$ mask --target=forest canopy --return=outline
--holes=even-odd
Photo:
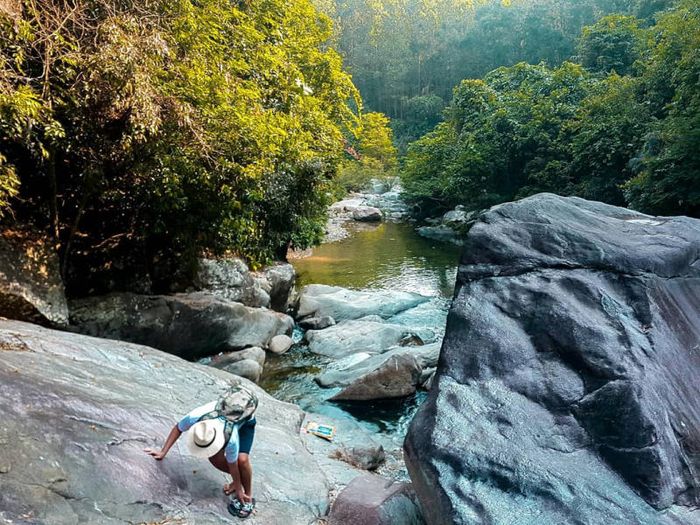
[[[443,122],[409,147],[402,172],[407,196],[422,216],[461,205],[478,209],[544,191],[580,196],[661,215],[682,214],[700,217],[700,17],[700,6],[695,0],[682,0],[675,8],[659,13],[656,24],[628,15],[610,14],[583,28],[571,59],[555,66],[522,62],[493,70],[480,79],[463,80],[454,91]]]

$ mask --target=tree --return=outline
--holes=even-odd
[[[291,242],[301,248],[319,240],[328,189],[342,157],[343,130],[357,125],[359,98],[337,52],[327,45],[332,34],[331,21],[305,0],[288,5],[282,0],[234,4],[226,0],[157,0],[152,2],[28,0],[19,14],[0,14],[0,110],[5,117],[0,124],[1,187],[16,188],[7,173],[15,173],[20,183],[18,197],[11,202],[15,220],[32,223],[51,234],[59,247],[62,265],[71,293],[87,293],[151,282],[154,289],[167,289],[185,284],[200,253],[237,252],[256,265],[282,253]]]
[[[621,75],[631,74],[636,61],[640,59],[649,48],[651,44],[649,32],[641,28],[642,21],[634,17],[615,14],[604,17],[597,21],[594,25],[584,27],[577,48],[578,57],[582,65],[592,72],[606,74],[614,71]]]

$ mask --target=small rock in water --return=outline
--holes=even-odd
[[[262,348],[255,346],[232,352],[223,353],[213,357],[208,364],[218,368],[224,368],[233,363],[248,359],[256,361],[260,366],[264,366],[266,355],[265,351]]]
[[[277,335],[271,339],[269,346],[269,350],[277,355],[286,353],[292,346],[293,342],[292,338],[286,335]]]
[[[352,211],[352,216],[355,221],[364,222],[379,222],[383,220],[383,215],[380,209],[373,207],[359,206]]]
[[[259,381],[262,374],[263,368],[258,362],[252,359],[245,359],[228,364],[222,367],[222,369],[230,373],[250,380],[256,383]]]
[[[323,316],[321,317],[313,317],[301,320],[298,323],[301,328],[305,330],[321,330],[337,324],[333,317],[329,316]]]

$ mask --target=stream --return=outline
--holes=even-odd
[[[346,227],[350,234],[344,239],[324,244],[314,249],[311,255],[291,261],[298,273],[297,288],[314,283],[331,285],[366,291],[386,290],[414,292],[432,298],[428,302],[394,316],[389,322],[430,329],[441,339],[444,332],[447,313],[454,289],[459,248],[418,236],[411,224],[388,222],[372,225],[351,222]],[[338,419],[350,418],[371,432],[400,446],[412,417],[427,393],[421,392],[410,398],[398,401],[377,401],[357,403],[339,403],[327,401],[337,390],[320,388],[312,379],[334,360],[310,353],[303,341],[303,332],[297,328],[294,335],[295,346],[283,356],[269,355],[260,385],[276,398],[297,404],[305,411]]]

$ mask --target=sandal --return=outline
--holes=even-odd
[[[239,513],[243,510],[243,505],[237,498],[233,497],[230,501],[227,507],[229,513],[233,515],[234,516],[239,517]]]
[[[253,498],[252,502],[243,504],[240,511],[238,512],[237,516],[240,518],[246,518],[250,516],[253,512],[255,508],[255,504],[256,502],[254,498]]]

